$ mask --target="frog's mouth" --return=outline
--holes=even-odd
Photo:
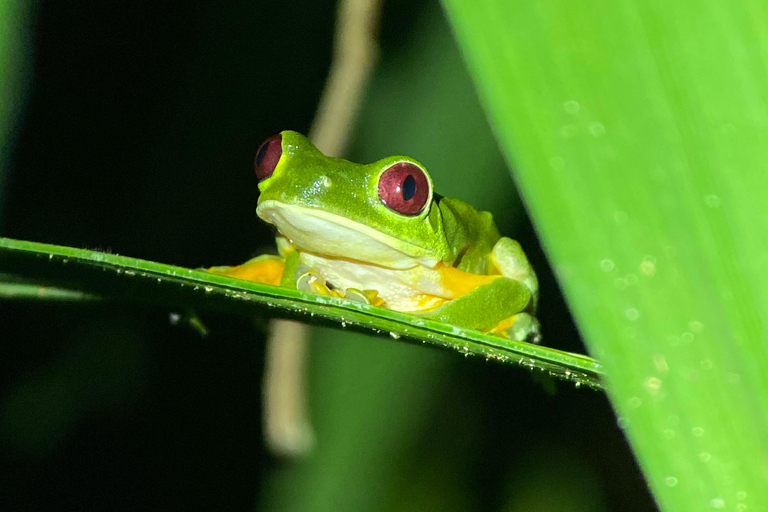
[[[296,248],[324,256],[364,262],[395,269],[408,269],[419,265],[434,268],[440,260],[427,254],[424,248],[395,238],[372,228],[331,213],[320,210],[287,204],[274,200],[266,200],[259,204],[256,211],[259,217],[275,226]]]

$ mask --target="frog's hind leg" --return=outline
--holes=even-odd
[[[538,299],[538,283],[536,275],[519,243],[507,237],[502,237],[497,241],[490,255],[491,266],[501,274],[524,284],[531,291],[531,300],[528,306],[521,312],[506,319],[493,328],[491,332],[508,337],[515,340],[539,343],[541,339],[540,324],[534,315],[536,311]]]
[[[285,267],[285,258],[279,256],[269,255],[263,255],[252,259],[240,265],[234,266],[222,266],[212,267],[206,270],[212,273],[260,283],[278,286],[281,282]]]

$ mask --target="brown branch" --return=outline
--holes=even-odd
[[[346,152],[363,93],[368,84],[378,53],[376,36],[383,0],[341,0],[338,10],[334,51],[331,68],[309,136],[315,145],[328,156],[341,156]],[[267,349],[264,390],[264,429],[267,446],[273,453],[290,456],[300,455],[310,450],[315,443],[308,412],[306,375],[309,329],[307,325],[283,320],[273,320]]]

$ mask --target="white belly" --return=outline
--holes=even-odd
[[[348,260],[323,257],[313,253],[301,252],[299,261],[303,272],[311,269],[320,272],[328,283],[338,289],[356,288],[362,290],[376,290],[388,308],[399,311],[412,312],[431,309],[443,301],[429,301],[425,296],[433,296],[443,299],[456,298],[442,286],[442,276],[439,270],[431,269],[420,265],[407,269],[399,270]]]

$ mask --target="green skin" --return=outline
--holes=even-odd
[[[282,155],[271,177],[261,181],[257,215],[278,228],[278,247],[287,259],[282,284],[295,287],[308,272],[322,273],[333,287],[352,290],[359,296],[359,290],[381,290],[389,282],[401,278],[409,292],[434,294],[435,280],[443,266],[478,275],[502,275],[436,307],[423,311],[409,307],[410,312],[461,327],[490,331],[506,318],[512,321],[505,334],[514,339],[538,341],[539,324],[534,317],[538,288],[535,275],[517,241],[500,236],[490,213],[478,211],[462,200],[434,196],[431,178],[420,163],[409,157],[393,156],[365,165],[325,156],[302,134],[285,130],[282,135]],[[403,215],[388,208],[379,197],[378,185],[380,174],[397,162],[410,162],[423,170],[429,181],[430,191],[428,203],[418,216]],[[362,279],[362,271],[383,272],[380,285],[374,278]],[[478,276],[458,273],[452,274],[473,279]]]

